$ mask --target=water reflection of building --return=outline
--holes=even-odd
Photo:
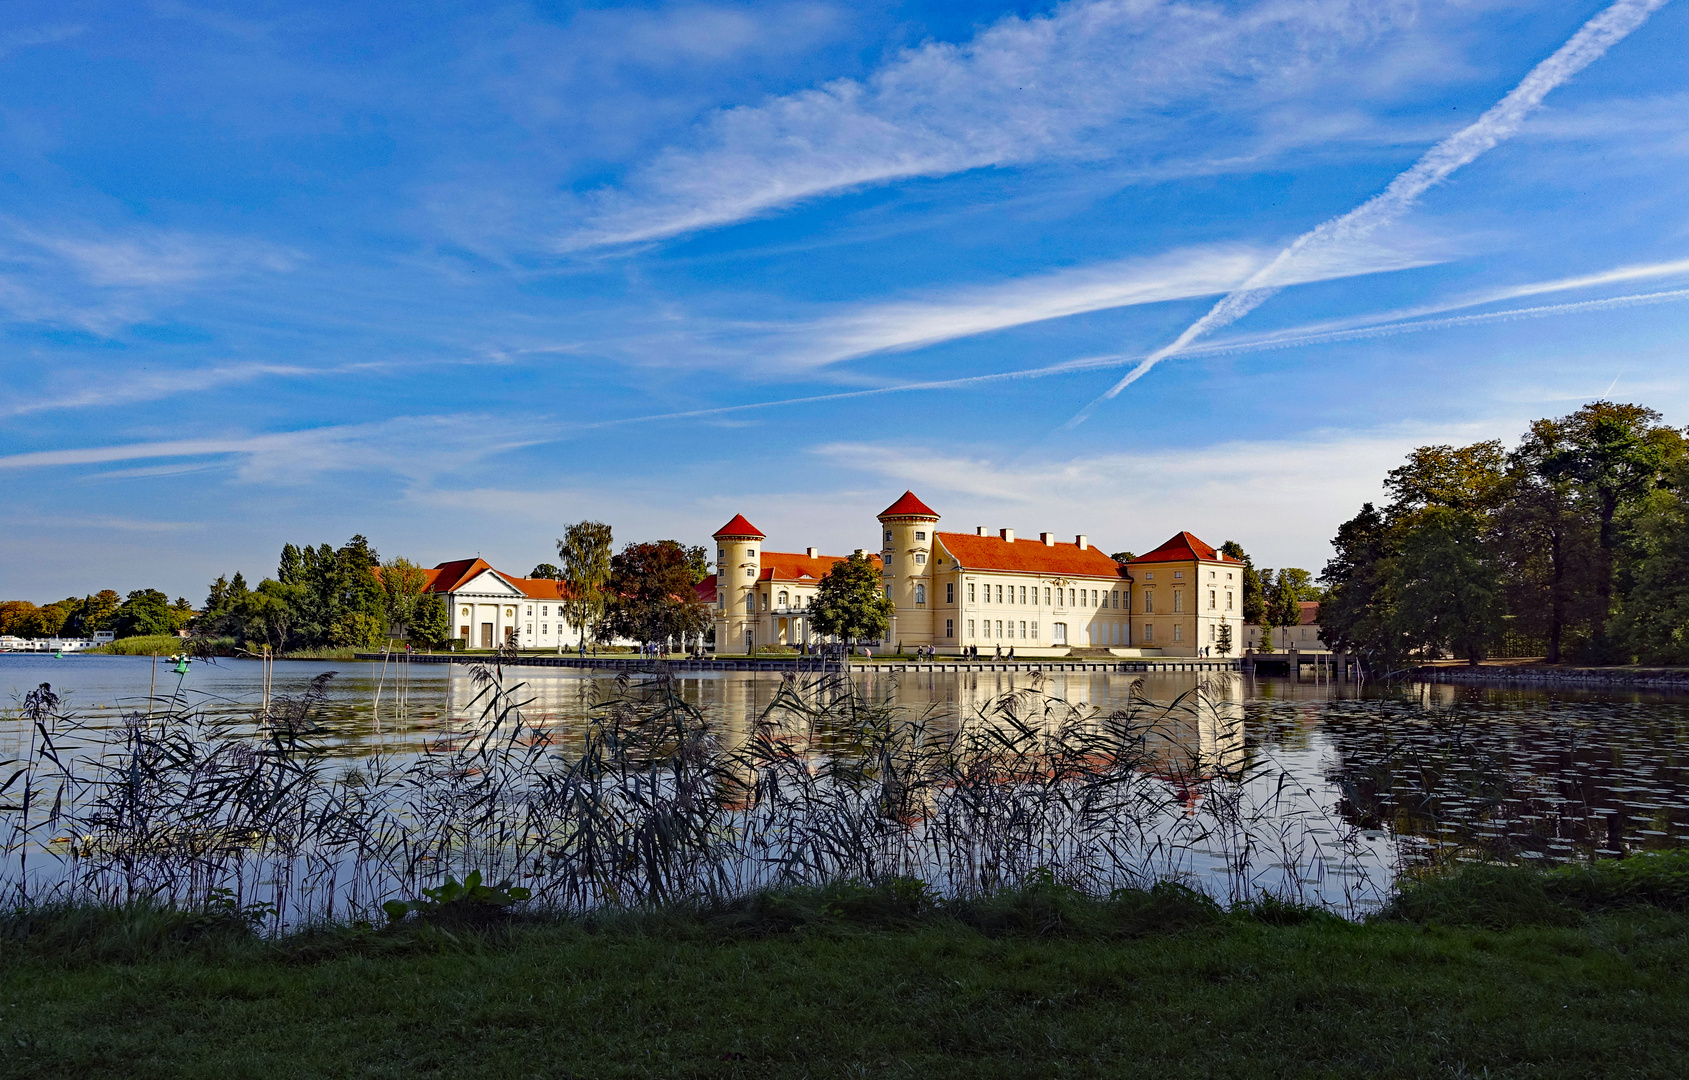
[[[1185,672],[1127,676],[1102,672],[1064,672],[1042,675],[1026,672],[868,672],[853,676],[857,692],[869,704],[891,708],[902,723],[922,720],[943,732],[960,724],[1002,722],[1001,702],[1015,694],[1014,715],[1024,723],[1047,728],[1071,719],[1090,721],[1131,711],[1141,730],[1146,761],[1153,769],[1185,775],[1229,773],[1243,764],[1245,750],[1241,717],[1246,684],[1242,676],[1229,673],[1202,676],[1200,697],[1197,678]],[[540,729],[580,729],[597,705],[619,692],[614,678],[562,670],[510,668],[504,673],[511,703],[520,703],[525,724]],[[743,742],[781,693],[782,680],[752,673],[687,673],[675,679],[674,688],[683,701],[699,709],[725,743]],[[464,666],[452,665],[446,695],[447,714],[460,731],[481,728],[488,700],[483,687]],[[819,684],[798,683],[798,692],[813,695]]]

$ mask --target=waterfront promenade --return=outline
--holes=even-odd
[[[809,673],[843,670],[885,672],[1092,672],[1137,673],[1225,671],[1244,670],[1242,658],[1023,658],[901,657],[829,659],[814,657],[774,658],[730,657],[698,659],[655,659],[636,656],[520,655],[500,661],[505,666],[563,667],[615,671],[648,671],[662,665],[671,671],[751,671]],[[410,663],[476,664],[498,659],[493,653],[410,654]],[[378,662],[387,659],[403,659],[403,654],[375,653],[356,653],[355,660]]]

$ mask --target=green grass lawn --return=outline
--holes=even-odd
[[[50,934],[0,942],[0,1076],[11,1077],[1156,1077],[1683,1077],[1689,1058],[1689,915],[1650,907],[1559,917],[1504,929],[1378,921],[1363,925],[1261,912],[1188,918],[1189,908],[1157,931],[1144,922],[962,921],[951,917],[872,921],[829,918],[727,923],[683,916],[524,926],[493,931],[340,931],[274,943],[234,940],[162,948],[140,942],[107,954]]]

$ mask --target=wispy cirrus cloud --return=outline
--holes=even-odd
[[[61,23],[13,30],[0,35],[0,59],[28,48],[53,44],[79,36],[84,30],[83,25],[72,23]]]
[[[853,311],[804,323],[790,332],[804,343],[781,354],[781,364],[819,365],[878,352],[910,349],[1023,325],[1111,309],[1214,295],[1231,290],[1271,260],[1272,252],[1238,243],[1185,248],[1160,255],[1071,268],[982,287],[953,290],[926,299],[866,305]],[[1301,266],[1297,284],[1428,266],[1440,261],[1452,244],[1415,237],[1398,245],[1372,245],[1361,249],[1328,251],[1326,259]]]
[[[466,467],[507,452],[550,440],[548,426],[474,414],[399,417],[368,424],[334,425],[279,432],[202,437],[25,452],[0,457],[0,471],[94,466],[171,459],[232,458],[239,481],[294,487],[333,473],[393,474],[411,482],[425,482],[445,471]]]
[[[257,273],[282,273],[294,269],[304,258],[298,251],[261,241],[131,225],[119,230],[80,225],[47,226],[8,216],[0,218],[0,309],[17,321],[70,324],[102,335],[147,317],[162,303],[186,291]]]
[[[1260,3],[1234,10],[1156,0],[1072,0],[1048,15],[1003,18],[963,44],[933,42],[901,52],[865,80],[840,79],[806,91],[717,113],[702,125],[690,145],[670,147],[620,185],[593,193],[583,226],[562,242],[566,249],[647,241],[758,216],[806,199],[871,184],[1056,158],[1095,158],[1126,153],[1145,166],[1170,153],[1190,154],[1190,139],[1213,146],[1248,117],[1268,113],[1320,74],[1330,59],[1416,20],[1415,5],[1317,0],[1305,3]]]

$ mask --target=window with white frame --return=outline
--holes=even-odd
[[[1154,595],[1153,591],[1143,593],[1143,610],[1145,614],[1154,614]]]
[[[1217,606],[1217,595],[1216,590],[1210,589],[1208,592],[1208,608],[1211,610],[1215,610]]]
[[[975,620],[967,620],[967,635],[969,639],[973,639],[975,636]]]
[[[995,620],[995,636],[1001,638],[1004,636],[1003,631],[1003,620]]]
[[[1225,595],[1226,597],[1226,602],[1225,609],[1229,611],[1234,609],[1234,593],[1228,590]]]
[[[1173,590],[1173,610],[1176,614],[1184,612],[1183,599],[1184,591],[1180,589]]]
[[[1039,635],[1038,622],[1033,621],[1030,627],[1031,639],[1037,639]]]
[[[926,533],[923,531],[917,531],[914,538],[918,541],[923,541],[927,539]]]
[[[1045,587],[1044,592],[1044,606],[1050,606],[1052,601],[1051,598],[1051,590],[1049,587]]]
[[[1143,639],[1146,645],[1153,643],[1154,639],[1153,629],[1153,624],[1145,623],[1144,630]]]
[[[1182,637],[1183,623],[1175,623],[1173,627],[1173,638],[1176,643],[1182,641]]]
[[[968,583],[967,588],[967,601],[971,604],[976,602],[975,587],[974,583]],[[970,632],[970,638],[972,635]]]
[[[916,583],[915,588],[915,603],[919,606],[924,606],[926,603],[926,585],[923,583]]]
[[[780,608],[784,609],[789,607],[789,593],[783,590],[778,594],[778,601]]]

